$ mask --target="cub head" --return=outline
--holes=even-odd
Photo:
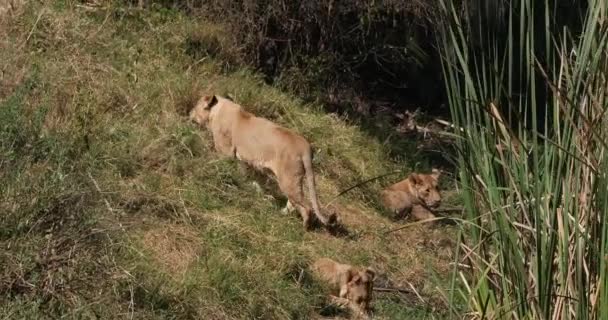
[[[438,180],[441,173],[438,169],[433,169],[431,174],[424,174],[412,173],[409,178],[420,202],[421,202],[430,208],[435,208],[439,206],[441,201],[441,197],[440,193],[438,189]]]
[[[375,272],[369,268],[351,272],[349,280],[346,287],[347,287],[346,298],[354,303],[365,312],[369,311],[371,307],[372,294],[373,288],[373,281],[375,277]]]
[[[205,125],[209,121],[209,117],[212,107],[218,103],[217,97],[214,95],[203,95],[198,101],[194,107],[190,112],[189,117],[190,120],[193,121],[199,125]]]

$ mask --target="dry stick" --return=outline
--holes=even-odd
[[[454,207],[450,208],[440,208],[434,209],[431,211],[436,212],[462,212],[464,209],[464,207]]]
[[[424,304],[426,304],[426,301],[424,299],[413,286],[411,283],[408,283],[411,289],[402,288],[398,287],[373,287],[373,290],[379,292],[391,292],[398,293],[406,295],[414,295]]]
[[[94,185],[96,189],[102,197],[103,200],[107,208],[110,213],[114,213],[114,212],[110,204],[107,199],[103,196],[103,193],[98,184],[91,174],[90,172],[87,172],[89,178],[90,178]]]
[[[434,130],[428,128],[424,126],[416,125],[414,125],[415,129],[420,132],[424,134],[425,136],[428,134],[435,134],[443,137],[454,138],[455,138],[454,134],[446,131],[442,131]]]
[[[457,131],[465,132],[465,130],[461,127],[457,127],[453,124],[447,121],[441,119],[437,119],[437,118],[433,120],[438,123],[451,128]]]
[[[413,290],[404,288],[394,287],[373,287],[374,292],[375,291],[382,292],[393,292],[405,294],[414,294]]]
[[[404,225],[397,228],[386,231],[385,234],[387,234],[401,230],[415,225],[440,220],[445,220],[449,219],[458,221],[462,223],[474,225],[479,228],[481,226],[472,223],[468,220],[452,218],[444,217],[438,217],[422,220]],[[537,200],[533,198],[529,200],[520,201],[516,203],[503,206],[484,213],[481,215],[482,217],[488,215],[495,213],[501,210],[513,207],[517,205],[521,206],[533,202]],[[440,210],[435,210],[435,212],[442,212],[455,211],[460,208],[448,208]],[[542,197],[539,199],[543,200],[547,197]],[[434,211],[427,208],[430,212]],[[579,228],[583,228],[582,227],[579,223]],[[488,230],[484,230],[485,232],[489,232]],[[464,210],[464,207],[459,209]]]
[[[441,217],[434,217],[436,218],[431,218],[418,221],[404,225],[394,229],[389,230],[384,232],[385,236],[387,234],[401,230],[415,225],[427,223],[440,220],[445,220],[449,218]]]
[[[419,298],[422,303],[426,303],[426,302],[414,287],[409,281],[408,284],[415,295]]]
[[[328,202],[324,207],[326,209],[327,207],[341,196],[346,193],[365,184],[384,177],[402,172],[402,170],[398,170],[378,176],[369,179],[359,183],[342,191]]]
[[[22,43],[22,47],[26,46],[25,45],[29,40],[36,28],[41,18],[41,17],[45,12],[44,8],[43,10],[41,10],[33,26],[24,42]]]

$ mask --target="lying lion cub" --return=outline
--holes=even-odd
[[[367,313],[371,310],[371,305],[373,285],[373,281],[375,277],[375,272],[369,268],[364,269],[354,267],[350,265],[340,263],[328,258],[320,258],[313,264],[312,269],[317,276],[322,280],[328,283],[331,287],[334,294],[337,293],[339,298],[348,300],[349,307],[357,312]]]
[[[441,173],[434,168],[431,174],[421,174],[413,173],[407,178],[383,190],[381,194],[383,205],[395,213],[397,218],[408,216],[411,212],[416,220],[428,219],[435,217],[431,212],[423,207],[434,208],[438,207],[441,201],[441,196],[438,189],[438,180]]]
[[[312,148],[306,139],[285,128],[281,127],[266,119],[257,117],[243,110],[241,106],[228,99],[214,95],[201,97],[190,113],[190,119],[200,125],[206,125],[212,134],[216,150],[226,156],[235,157],[259,170],[268,169],[272,171],[277,179],[281,190],[288,198],[286,209],[290,211],[295,206],[302,217],[304,227],[309,230],[311,223],[310,206],[305,202],[302,185],[303,179],[306,176],[310,199],[315,216],[326,226],[335,222],[336,218],[333,214],[329,217],[324,216],[320,211],[315,186],[315,180],[312,168]]]

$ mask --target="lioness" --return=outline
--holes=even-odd
[[[334,213],[327,217],[320,212],[315,186],[315,180],[312,165],[312,149],[307,140],[293,132],[266,119],[257,117],[247,112],[239,105],[226,98],[214,95],[201,97],[190,113],[189,118],[201,126],[205,125],[212,133],[215,149],[222,154],[231,157],[235,157],[258,170],[269,169],[276,176],[280,189],[288,198],[286,210],[291,211],[294,206],[299,212],[303,220],[304,229],[309,229],[311,225],[310,207],[305,201],[302,184],[305,175],[309,191],[310,200],[315,215],[321,223],[327,226],[334,223],[336,219]]]
[[[346,264],[342,264],[328,258],[320,258],[313,264],[312,269],[316,276],[327,283],[333,291],[333,294],[337,293],[339,298],[348,300],[350,308],[355,311],[365,313],[369,312],[371,305],[373,286],[373,281],[375,277],[375,272],[370,268],[359,268]]]
[[[385,207],[395,213],[397,218],[406,216],[411,213],[413,208],[416,207],[413,214],[415,219],[420,220],[435,217],[432,213],[424,207],[431,208],[435,208],[439,206],[441,200],[441,196],[438,189],[438,180],[441,172],[433,168],[432,174],[424,174],[412,173],[405,179],[386,188],[381,194],[382,202]]]

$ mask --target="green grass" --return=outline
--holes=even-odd
[[[322,113],[322,106],[307,104],[285,92],[266,85],[256,73],[243,69],[205,45],[218,45],[223,30],[181,12],[154,7],[142,11],[109,4],[93,7],[74,1],[44,1],[19,4],[0,21],[0,62],[0,209],[0,318],[149,318],[304,319],[332,313],[325,300],[323,286],[310,279],[306,268],[312,260],[325,255],[347,263],[372,266],[397,286],[417,289],[425,302],[392,294],[377,294],[375,315],[379,318],[433,319],[446,316],[447,306],[438,289],[446,286],[452,251],[452,228],[416,226],[386,235],[384,231],[400,226],[379,212],[375,194],[395,176],[356,189],[336,201],[341,218],[351,233],[345,237],[335,237],[322,232],[303,232],[299,218],[278,213],[285,201],[269,199],[252,188],[250,175],[239,172],[236,161],[218,157],[212,149],[209,134],[188,123],[182,113],[204,88],[232,97],[251,111],[288,127],[307,137],[316,148],[315,166],[321,203],[359,181],[397,169],[408,170],[421,160],[409,157],[406,149],[397,159],[389,156],[395,149],[338,117]],[[276,193],[274,182],[265,185]]]
[[[454,276],[465,280],[464,289],[452,291],[452,295],[467,300],[469,317],[481,319],[605,319],[608,306],[605,257],[608,235],[606,191],[608,168],[605,155],[608,144],[606,113],[608,94],[606,83],[608,49],[607,24],[608,8],[605,1],[589,1],[579,13],[576,3],[566,4],[550,1],[528,1],[514,2],[499,14],[500,2],[494,8],[473,7],[472,11],[461,11],[458,1],[441,1],[448,19],[442,34],[442,49],[445,60],[444,66],[453,122],[462,129],[462,138],[458,140],[460,177],[468,222],[461,247],[468,271],[456,270]],[[489,18],[495,13],[504,17],[504,30],[491,28],[498,22]],[[476,15],[486,9],[486,17],[467,19]]]

